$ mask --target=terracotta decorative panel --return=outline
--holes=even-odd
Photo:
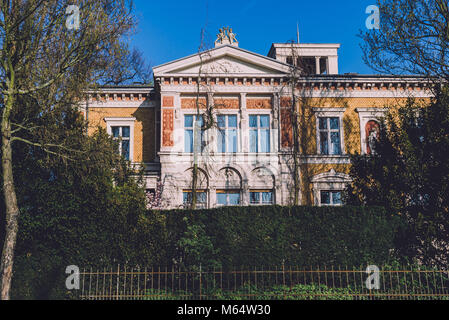
[[[239,104],[239,99],[230,99],[227,98],[223,99],[214,99],[214,103],[216,108],[221,109],[239,109],[240,103]]]
[[[248,109],[271,109],[272,107],[272,103],[270,98],[262,98],[260,99],[247,99],[247,100],[246,104]]]
[[[174,107],[174,97],[172,96],[165,96],[163,97],[162,106],[165,107]]]
[[[162,145],[165,147],[173,147],[174,145],[173,135],[174,125],[174,110],[163,110],[163,115],[162,120],[163,124],[162,141]]]
[[[181,108],[184,109],[196,109],[196,98],[182,98],[181,101]],[[207,103],[206,98],[199,98],[198,100],[200,109],[202,109],[206,108]]]
[[[282,109],[281,110],[281,146],[284,148],[291,148],[293,145],[293,132],[292,123],[291,110],[286,108]]]

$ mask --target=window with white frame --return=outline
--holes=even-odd
[[[200,115],[184,115],[184,152],[189,153],[194,153],[194,148],[196,145],[199,149],[198,152],[203,152],[205,145],[205,132],[206,131],[202,130],[203,124],[203,117]]]
[[[374,144],[373,138],[377,139],[379,135],[380,131],[380,125],[381,119],[385,116],[386,108],[357,108],[356,110],[359,115],[360,132],[361,144],[361,154],[371,154],[372,149],[370,145]]]
[[[240,190],[218,190],[216,191],[217,205],[220,206],[235,206],[240,205],[241,196],[240,195]]]
[[[343,115],[346,108],[313,108],[316,117],[317,137],[317,153],[323,155],[343,155],[345,152],[344,148],[343,129]]]
[[[341,147],[340,124],[339,118],[335,117],[319,117],[319,140],[320,154],[325,155],[342,155]]]
[[[249,128],[250,126],[249,138],[250,152],[255,153],[270,153],[270,115],[249,115]]]
[[[250,190],[250,204],[253,205],[270,205],[274,203],[274,199],[273,192],[272,190]]]
[[[134,124],[135,118],[104,118],[107,123],[107,131],[114,139],[118,141],[118,151],[126,160],[131,161],[133,160],[133,153],[134,145],[133,147],[134,137]]]
[[[320,193],[320,205],[325,206],[340,206],[343,204],[342,199],[342,191],[340,190],[331,190],[327,191],[321,190]]]
[[[313,187],[314,201],[315,205],[320,206],[339,206],[343,205],[343,191],[350,182],[351,184],[351,177],[344,173],[338,173],[332,169],[331,171],[314,176],[311,180]]]
[[[119,141],[119,153],[127,160],[131,159],[130,158],[130,127],[128,126],[112,126],[111,129],[113,138]]]
[[[234,153],[238,152],[238,126],[237,115],[217,115],[217,122],[218,129],[217,138],[218,142],[217,151],[219,153]]]

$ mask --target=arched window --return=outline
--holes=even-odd
[[[275,203],[274,191],[275,189],[275,177],[271,170],[265,167],[261,167],[253,170],[250,175],[249,183],[249,187],[250,205],[270,205]]]
[[[217,177],[216,186],[216,192],[217,206],[233,206],[241,204],[242,184],[242,179],[240,173],[234,168],[227,167],[220,170]]]

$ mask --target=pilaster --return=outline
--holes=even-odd
[[[241,152],[245,153],[249,152],[249,136],[248,138],[247,134],[249,131],[248,115],[247,108],[246,97],[247,93],[240,93],[240,130],[241,134],[239,135],[240,143],[240,144],[242,148]]]

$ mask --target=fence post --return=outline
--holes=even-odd
[[[202,299],[202,273],[201,275],[202,271],[202,267],[200,263],[199,270],[199,277],[200,275],[199,282],[199,297],[201,301]]]
[[[119,280],[120,268],[120,264],[118,264],[117,275],[117,283],[116,296],[117,301],[119,297]]]
[[[92,278],[92,267],[90,268],[89,279],[89,300],[91,300],[91,294]]]
[[[85,299],[85,286],[84,288],[85,280],[86,270],[87,269],[83,268],[83,272],[82,287],[82,291],[81,295],[82,299]]]
[[[140,275],[141,271],[140,269],[140,265],[138,266],[137,281],[137,300],[140,300]]]
[[[282,263],[282,267],[283,283],[283,287],[284,301],[286,298],[286,294],[285,289],[286,291],[285,276],[285,268],[284,261],[286,260],[283,260]]]

